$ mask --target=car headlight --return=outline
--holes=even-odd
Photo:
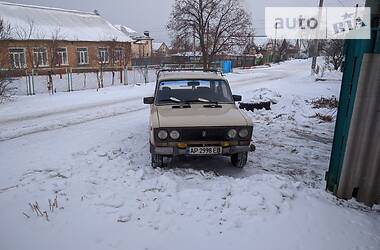
[[[164,140],[168,138],[168,132],[164,130],[160,130],[157,135],[160,140]]]
[[[241,138],[245,138],[248,137],[249,133],[248,129],[244,128],[239,131],[239,135]]]
[[[237,136],[237,132],[236,129],[231,129],[227,132],[229,133],[227,134],[230,139],[232,139],[236,137]]]
[[[174,140],[178,140],[180,136],[180,135],[179,131],[175,130],[174,130],[170,132],[170,138]]]

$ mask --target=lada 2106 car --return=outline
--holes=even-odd
[[[150,104],[150,149],[153,168],[164,166],[164,157],[171,157],[183,155],[196,156],[222,155],[231,157],[232,166],[243,168],[246,164],[248,152],[255,147],[251,145],[252,129],[252,121],[234,103],[241,101],[241,96],[232,95],[228,82],[219,71],[183,70],[162,70],[157,73],[157,80],[154,97],[144,97],[144,104]]]

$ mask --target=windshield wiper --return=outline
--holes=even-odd
[[[211,101],[207,99],[203,98],[199,98],[195,100],[189,100],[185,101],[186,104],[195,103],[206,103],[209,105],[204,105],[204,107],[209,108],[222,108],[222,106],[217,102],[219,101]]]
[[[214,103],[206,99],[202,98],[197,98],[199,99],[191,100],[187,100],[183,102],[188,104],[192,103]]]
[[[183,101],[179,99],[174,97],[170,97],[169,99],[161,100],[159,101],[162,102],[170,102],[178,104],[178,107],[177,105],[173,106],[173,108],[177,108],[175,109],[182,108],[191,108],[191,107],[190,103],[186,102]]]
[[[218,101],[211,101],[206,99],[200,98],[198,98],[198,101],[209,103],[209,105],[204,105],[204,107],[209,108],[220,108],[223,106],[219,105]]]
[[[182,103],[182,101],[174,97],[171,97],[168,99],[159,100],[159,102],[171,102],[178,103]]]
[[[198,101],[208,103],[210,103],[210,100],[202,98],[198,98]]]

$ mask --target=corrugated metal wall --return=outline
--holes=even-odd
[[[380,147],[380,137],[379,133],[380,125],[379,121],[380,115],[380,81],[379,77],[380,67],[379,55],[380,51],[380,0],[366,0],[366,7],[371,7],[371,19],[372,27],[370,40],[346,40],[344,53],[345,57],[344,71],[336,125],[335,129],[334,140],[328,172],[326,174],[326,189],[332,192],[340,198],[348,199],[355,197],[360,201],[370,206],[376,203],[380,203]]]
[[[355,103],[350,127],[342,170],[337,193],[338,197],[347,199],[356,196],[357,200],[365,203],[370,206],[380,202],[380,69],[380,54],[365,54],[363,58]]]
[[[374,53],[377,40],[380,36],[380,30],[374,29],[371,33],[371,40],[346,40],[345,43],[344,53],[345,57],[344,68],[338,111],[334,136],[334,140],[329,168],[329,169],[326,175],[327,185],[327,189],[332,192],[336,193],[338,188],[345,154],[347,141],[353,110],[359,78],[361,74],[362,63],[364,54]]]

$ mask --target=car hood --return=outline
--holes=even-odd
[[[251,124],[245,114],[240,110],[233,104],[222,104],[222,108],[205,108],[203,104],[192,104],[190,108],[179,108],[181,109],[172,108],[172,106],[157,106],[156,108],[160,127],[186,127],[219,126],[247,126]]]

